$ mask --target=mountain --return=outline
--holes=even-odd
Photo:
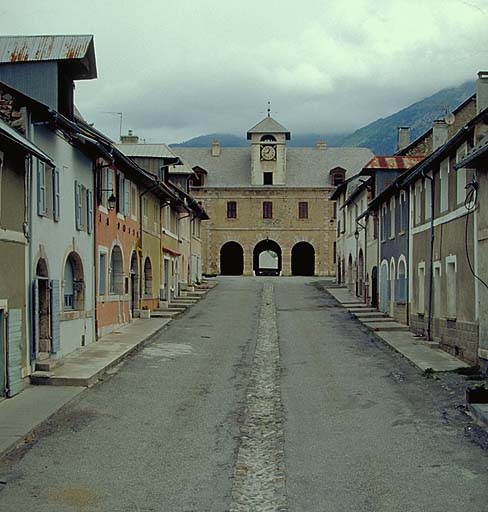
[[[397,127],[402,126],[411,126],[411,140],[414,140],[431,127],[434,120],[445,116],[448,111],[452,111],[475,92],[476,84],[473,80],[456,87],[444,89],[385,118],[381,118],[357,130],[350,135],[343,138],[340,145],[344,147],[368,147],[374,153],[378,155],[388,155],[394,153],[397,148]]]
[[[318,139],[325,140],[330,147],[366,147],[378,155],[386,155],[393,154],[397,148],[397,127],[402,126],[410,126],[412,141],[430,128],[434,120],[444,116],[447,112],[453,110],[475,92],[475,81],[469,81],[457,87],[444,89],[405,108],[387,117],[379,119],[349,134],[333,134],[329,135],[313,133],[293,135],[289,143],[289,147],[313,147]],[[228,134],[215,133],[198,137],[170,146],[197,147],[210,147],[213,139],[218,139],[223,147],[246,147],[249,143],[244,137]]]

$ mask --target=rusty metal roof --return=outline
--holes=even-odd
[[[18,63],[62,60],[63,61],[82,61],[85,72],[78,72],[74,79],[88,79],[97,77],[93,35],[41,35],[37,36],[0,36],[0,63]]]
[[[365,165],[363,169],[397,170],[402,170],[409,169],[424,159],[424,157],[420,156],[413,157],[397,156],[375,156]]]

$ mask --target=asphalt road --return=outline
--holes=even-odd
[[[312,278],[222,278],[218,287],[165,330],[160,338],[132,357],[113,374],[52,417],[27,449],[14,453],[0,465],[0,512],[118,511],[199,511],[270,510],[352,512],[488,511],[488,453],[472,440],[473,425],[462,409],[462,377],[445,375],[438,380],[425,378],[406,361],[375,340],[325,293],[322,281]]]

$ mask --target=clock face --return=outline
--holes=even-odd
[[[275,159],[276,155],[276,151],[274,147],[270,145],[267,145],[262,147],[261,151],[261,155],[262,159],[267,160],[271,160]]]

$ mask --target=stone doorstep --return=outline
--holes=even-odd
[[[352,313],[373,313],[381,316],[385,316],[384,314],[373,308],[364,308],[350,307],[346,307],[347,310]]]
[[[160,318],[173,318],[177,317],[180,313],[180,311],[165,309],[160,309],[156,310],[152,310],[151,313],[151,317]]]
[[[119,347],[113,351],[113,355],[104,366],[102,366],[95,370],[91,370],[82,364],[78,364],[68,355],[64,360],[64,364],[53,371],[35,371],[30,376],[30,380],[32,384],[43,385],[66,386],[89,387],[95,384],[107,371],[116,366],[123,360],[138,350],[145,344],[160,334],[171,319],[168,319],[168,321],[146,336],[135,343]],[[93,342],[99,346],[91,344],[84,348],[88,349],[93,348],[104,351],[103,341]],[[90,360],[90,354],[86,352],[76,354],[76,357],[80,356]],[[56,371],[62,368],[66,374],[56,375]],[[69,375],[70,370],[75,374],[78,370],[79,376]],[[105,343],[110,344],[115,343],[107,340]],[[106,351],[110,350],[105,346]]]
[[[363,323],[365,322],[384,323],[390,323],[392,322],[391,318],[379,316],[367,316],[353,315],[356,319]]]
[[[408,326],[398,323],[400,322],[391,321],[384,322],[366,322],[362,321],[363,325],[364,325],[368,328],[373,331],[403,331],[408,332],[409,330]]]

